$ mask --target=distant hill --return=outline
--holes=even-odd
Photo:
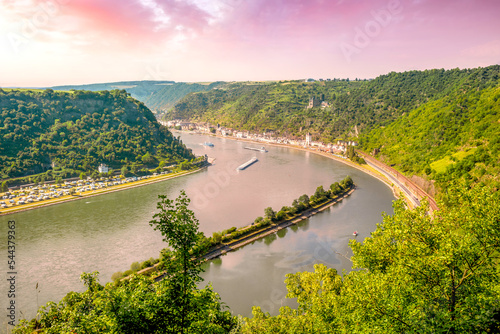
[[[209,90],[224,84],[223,82],[205,83],[207,84],[197,83],[177,83],[174,81],[123,81],[119,82],[102,83],[79,85],[67,85],[50,87],[50,89],[64,91],[77,90],[100,91],[106,90],[110,91],[115,89],[124,90],[131,94],[132,97],[144,103],[149,109],[160,111],[169,109],[178,101],[186,95],[190,93]]]
[[[176,103],[187,95],[191,93],[203,91],[207,91],[221,86],[225,84],[224,82],[214,82],[212,83],[203,84],[197,83],[177,83],[170,85],[164,85],[158,90],[146,97],[142,100],[150,109],[159,110],[167,110],[173,107]]]
[[[122,81],[120,82],[101,83],[78,85],[67,85],[50,87],[51,89],[56,90],[68,91],[73,90],[101,91],[106,90],[110,91],[115,89],[122,90],[126,90],[133,97],[143,102],[154,93],[162,89],[166,85],[172,85],[176,83],[173,81]]]
[[[156,167],[161,161],[176,162],[193,158],[192,153],[164,127],[159,124],[149,109],[142,103],[134,99],[124,90],[93,92],[88,91],[58,92],[49,89],[42,91],[18,90],[0,90],[0,140],[0,178],[5,179],[41,173],[46,173],[45,178],[76,176],[81,172],[94,173],[101,162],[113,168],[118,169],[124,166],[137,170],[144,167]]]

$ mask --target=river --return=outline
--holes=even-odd
[[[222,138],[176,133],[196,155],[205,154],[215,159],[214,165],[198,173],[150,185],[0,217],[0,236],[6,241],[8,220],[14,220],[16,225],[16,307],[18,318],[31,318],[35,316],[37,307],[51,301],[59,301],[68,291],[84,291],[78,276],[83,272],[100,271],[100,283],[107,283],[114,272],[127,270],[132,262],[157,257],[164,246],[161,235],[148,224],[156,208],[157,194],[164,194],[174,199],[182,188],[192,200],[191,207],[200,222],[200,230],[208,235],[235,226],[243,226],[264,215],[264,208],[270,206],[277,211],[303,194],[312,195],[318,185],[326,187],[350,174],[358,188],[349,198],[292,228],[284,230],[226,255],[205,265],[205,283],[210,282],[223,300],[235,314],[250,315],[252,305],[261,306],[263,310],[275,314],[282,305],[295,305],[293,300],[286,299],[285,274],[312,269],[314,263],[324,263],[340,272],[350,269],[348,242],[354,230],[359,232],[358,241],[366,238],[381,220],[382,212],[392,213],[393,194],[389,188],[380,181],[358,170],[336,161],[308,152],[288,148],[267,146],[268,153],[246,150],[246,146],[259,147],[260,145]],[[1,306],[4,311],[7,306],[7,242],[1,242],[0,249],[3,259],[0,268],[5,275],[0,286]],[[254,156],[260,160],[243,171],[235,171],[236,167]],[[1,329],[6,329],[7,318],[3,316]],[[214,142],[214,147],[200,145],[206,141]]]

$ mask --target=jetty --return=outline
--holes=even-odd
[[[239,166],[238,166],[236,170],[243,170],[250,166],[251,165],[258,161],[259,160],[255,157],[251,159],[243,164]]]

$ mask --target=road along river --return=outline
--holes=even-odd
[[[319,184],[326,187],[350,174],[357,186],[356,191],[342,202],[289,229],[285,229],[206,264],[205,281],[211,281],[214,288],[234,313],[249,316],[253,305],[258,305],[275,315],[280,305],[293,305],[293,301],[285,299],[286,289],[284,283],[286,273],[313,269],[313,263],[324,263],[341,271],[350,269],[348,242],[354,230],[358,230],[360,240],[368,236],[380,221],[382,212],[392,213],[393,193],[384,183],[358,170],[336,161],[308,152],[282,147],[267,147],[267,153],[243,149],[250,143],[199,135],[182,134],[181,138],[197,155],[206,154],[215,160],[214,165],[203,171],[188,176],[95,197],[0,217],[0,235],[5,241],[8,233],[8,220],[16,222],[16,305],[17,319],[35,317],[37,307],[51,300],[58,301],[69,291],[84,291],[78,276],[83,272],[99,271],[101,283],[108,282],[114,272],[127,270],[132,262],[157,257],[164,245],[160,234],[147,224],[156,210],[157,194],[164,194],[174,199],[182,188],[192,200],[191,207],[200,222],[200,230],[208,235],[235,226],[244,226],[263,214],[264,208],[270,206],[277,211],[303,194],[312,195]],[[0,306],[6,313],[8,284],[5,276],[0,284]],[[0,253],[4,258],[0,267],[2,274],[7,275],[7,243],[1,242]],[[236,171],[236,167],[252,158],[257,157],[259,161],[242,171]],[[0,329],[6,329],[7,316],[3,316]],[[202,145],[206,141],[212,142],[214,147]]]

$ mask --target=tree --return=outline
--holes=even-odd
[[[8,185],[7,181],[3,181],[1,185],[1,191],[3,192],[7,192],[8,190]]]
[[[276,216],[276,212],[271,208],[273,207],[268,207],[264,209],[265,217],[271,220],[275,220]]]
[[[310,202],[309,196],[306,194],[303,195],[298,198],[299,202],[303,204],[306,208],[310,206],[309,200]]]
[[[279,221],[284,220],[286,218],[287,214],[285,211],[281,210],[276,213],[276,220]]]
[[[81,180],[85,180],[87,176],[88,175],[84,172],[81,172],[79,176],[79,177]]]
[[[336,183],[331,184],[330,189],[331,195],[334,196],[340,194],[342,192],[342,188],[341,188],[339,183],[338,182],[334,182]]]
[[[350,176],[346,176],[340,183],[340,185],[343,189],[347,189],[351,187],[354,183],[351,177]]]
[[[315,192],[314,196],[319,199],[323,198],[326,194],[325,190],[324,190],[323,186],[318,186]]]
[[[192,166],[191,162],[187,161],[184,161],[180,163],[180,169],[183,170],[188,170],[193,167]]]
[[[187,326],[188,314],[192,305],[191,292],[196,289],[196,284],[202,280],[200,276],[201,269],[197,257],[198,254],[193,254],[194,248],[198,239],[198,221],[193,212],[187,208],[191,200],[186,196],[185,190],[181,190],[179,197],[174,200],[170,200],[164,195],[158,195],[160,200],[156,207],[161,211],[155,214],[149,224],[161,232],[164,241],[168,243],[173,252],[173,259],[167,263],[167,270],[168,280],[173,288],[172,290],[172,301],[177,307],[176,315],[179,321],[173,328],[182,334]]]
[[[148,152],[141,157],[141,161],[146,165],[149,165],[154,163],[155,162],[155,158]]]

